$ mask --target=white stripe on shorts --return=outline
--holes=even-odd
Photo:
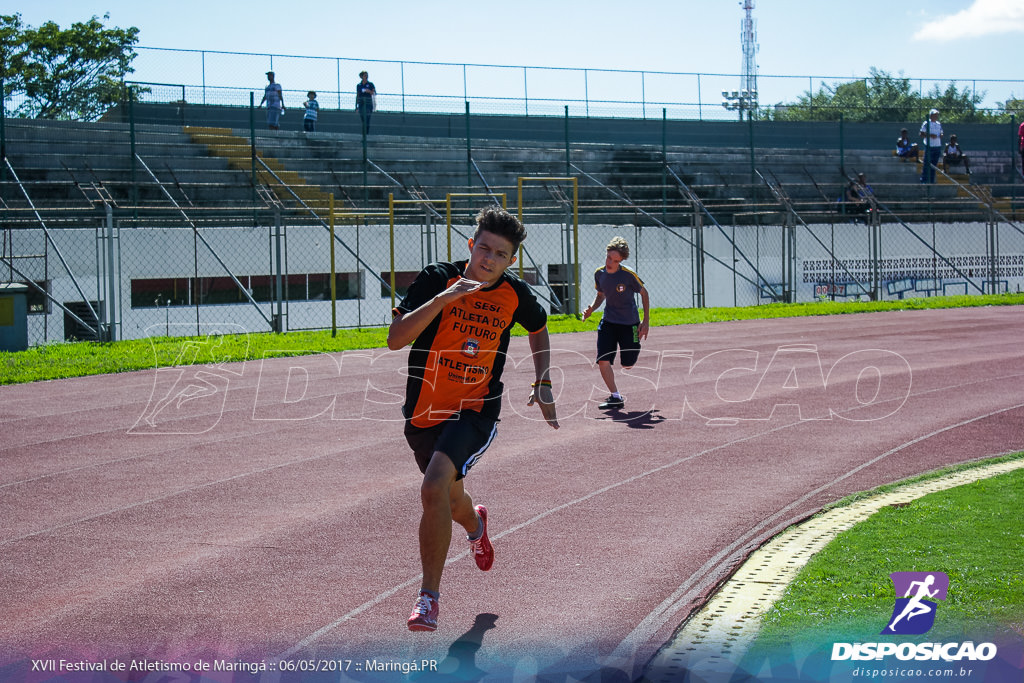
[[[483,455],[483,454],[491,444],[496,436],[497,428],[497,422],[494,422],[491,432],[483,446],[476,452],[471,455],[467,460],[462,469],[461,474],[464,478],[466,476],[469,470]]]

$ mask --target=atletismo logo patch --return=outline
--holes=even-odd
[[[936,600],[946,600],[949,583],[949,577],[944,572],[892,572],[890,576],[894,585],[896,597],[894,608],[888,624],[880,634],[920,635],[928,632],[934,624],[937,608]]]

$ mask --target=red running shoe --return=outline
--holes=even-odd
[[[470,540],[470,545],[474,558],[479,569],[483,571],[487,571],[491,568],[494,558],[494,553],[492,545],[488,538],[487,525],[487,510],[485,506],[481,505],[477,505],[474,509],[480,518],[483,529],[479,538],[475,540]]]
[[[407,622],[408,629],[411,631],[435,631],[437,627],[437,620],[439,609],[438,601],[429,594],[425,592],[421,592],[415,604],[412,612]]]

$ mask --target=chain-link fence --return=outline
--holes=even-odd
[[[882,151],[839,145],[811,149],[763,145],[772,135],[824,135],[840,142],[856,139],[863,126],[838,131],[812,126],[800,129],[762,122],[704,123],[729,146],[691,146],[663,120],[621,122],[655,143],[577,142],[580,120],[556,118],[552,136],[514,137],[515,128],[537,128],[533,117],[503,117],[504,136],[476,136],[489,116],[452,118],[457,128],[440,137],[265,130],[249,106],[239,108],[248,124],[241,129],[144,123],[133,116],[143,104],[130,104],[127,119],[89,123],[7,120],[2,134],[6,155],[0,168],[0,281],[27,283],[29,343],[201,333],[212,325],[240,331],[281,331],[386,325],[393,305],[421,268],[430,261],[465,258],[476,210],[493,201],[520,215],[530,232],[515,269],[553,312],[576,314],[592,299],[593,278],[612,236],[623,235],[634,246],[630,265],[646,280],[656,307],[726,306],[833,298],[886,298],[1020,290],[1024,235],[1019,223],[1021,186],[1010,148],[973,153],[971,177],[940,167],[937,183],[922,185],[919,166]],[[856,170],[866,172],[873,192],[866,205],[849,205],[843,197]]]

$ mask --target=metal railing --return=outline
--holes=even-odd
[[[195,104],[214,104],[236,99],[232,92],[262,91],[264,71],[274,70],[289,106],[298,107],[309,90],[317,91],[321,105],[339,109],[353,109],[358,72],[366,69],[377,88],[379,109],[399,112],[460,113],[465,102],[470,102],[475,112],[530,116],[561,115],[567,105],[572,116],[595,117],[660,118],[664,109],[669,118],[705,120],[736,120],[737,112],[723,101],[741,85],[741,74],[475,64],[234,52],[147,47],[136,47],[133,80],[177,87],[183,100]],[[981,110],[992,111],[1024,89],[1024,80],[974,78],[966,79],[903,77],[923,96],[937,86],[944,89],[951,85],[980,98]],[[758,74],[758,109],[769,112],[777,103],[792,102],[824,84],[860,80],[849,76]]]

